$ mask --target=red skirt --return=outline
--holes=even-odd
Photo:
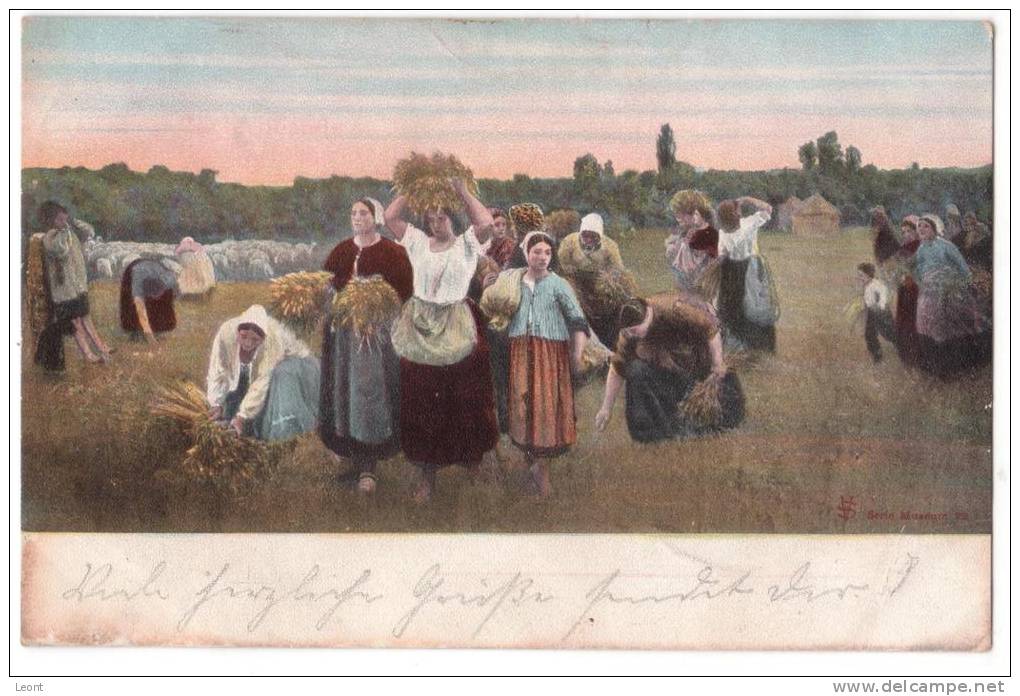
[[[169,289],[157,298],[145,298],[144,302],[150,327],[154,333],[170,332],[176,328],[176,316],[174,306],[174,292]],[[126,332],[142,332],[137,310],[134,305],[132,291],[132,276],[133,266],[139,261],[133,261],[125,270],[121,280],[120,293],[120,318],[122,329]]]
[[[472,353],[458,363],[446,366],[435,366],[416,363],[400,358],[401,445],[406,458],[418,464],[433,468],[454,464],[472,465],[478,463],[484,454],[495,447],[499,436],[492,385],[489,352],[482,317],[477,307],[470,303],[475,321],[478,341]]]
[[[510,375],[508,393],[508,407],[511,438],[515,445],[537,457],[549,457],[561,454],[577,441],[576,421],[569,355],[569,343],[527,336],[510,339]]]

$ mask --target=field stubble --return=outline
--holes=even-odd
[[[120,348],[109,366],[85,365],[68,341],[69,370],[62,378],[45,375],[32,365],[29,348],[22,347],[22,463],[23,527],[27,530],[69,531],[400,532],[770,532],[795,533],[986,532],[991,530],[991,369],[980,370],[950,383],[938,383],[903,368],[888,345],[884,363],[870,363],[860,328],[851,332],[841,309],[856,293],[854,266],[871,255],[866,230],[851,230],[834,240],[801,239],[779,234],[762,237],[762,248],[777,279],[782,304],[777,356],[761,358],[740,372],[748,399],[748,419],[741,429],[714,437],[649,445],[634,444],[627,435],[621,398],[607,431],[597,434],[592,423],[601,399],[601,381],[590,384],[577,393],[579,444],[552,464],[554,493],[544,501],[525,495],[521,457],[505,438],[485,462],[483,481],[473,481],[456,466],[440,472],[437,496],[429,507],[417,507],[409,500],[415,473],[399,456],[381,464],[379,492],[368,502],[336,483],[339,466],[312,433],[301,438],[274,478],[249,500],[224,503],[202,488],[167,487],[158,471],[178,464],[184,439],[143,416],[157,384],[184,378],[203,385],[211,341],[219,323],[254,303],[269,304],[269,284],[223,283],[208,302],[178,302],[178,330],[153,347],[129,341],[118,328],[115,284],[92,284],[90,293],[96,325]],[[661,261],[663,230],[644,230],[621,241],[623,257],[647,292],[669,289],[669,277]]]

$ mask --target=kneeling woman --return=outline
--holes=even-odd
[[[690,295],[665,293],[642,299],[637,298],[628,302],[621,311],[621,333],[608,375],[603,403],[596,417],[596,428],[601,431],[607,426],[619,390],[626,384],[626,418],[631,437],[636,441],[647,442],[690,436],[737,426],[744,420],[745,401],[740,383],[735,373],[727,372],[718,322],[708,304]]]
[[[269,441],[284,440],[312,430],[318,417],[319,381],[319,364],[310,354],[308,348],[285,327],[268,315],[261,305],[253,305],[242,314],[223,323],[214,340],[207,379],[207,398],[212,418],[225,421],[239,434]]]
[[[576,296],[568,283],[548,268],[553,255],[554,241],[542,231],[527,234],[522,244],[529,266],[520,279],[520,303],[509,326],[510,354],[509,396],[509,423],[512,442],[525,453],[539,494],[545,497],[550,491],[548,468],[544,460],[564,453],[577,439],[571,371],[571,364],[579,371],[589,328]]]
[[[478,307],[465,298],[477,267],[482,245],[492,232],[492,215],[458,180],[453,185],[466,206],[473,225],[461,237],[454,234],[449,211],[434,211],[426,215],[432,236],[400,219],[407,201],[403,195],[395,199],[385,211],[385,222],[397,241],[405,248],[413,270],[414,295],[405,305],[393,333],[393,345],[401,360],[401,443],[405,456],[421,469],[421,478],[414,497],[419,502],[427,502],[432,494],[437,468],[453,464],[479,467],[483,454],[496,446],[498,434],[485,325]]]

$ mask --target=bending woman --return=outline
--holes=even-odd
[[[320,404],[320,436],[326,447],[339,456],[351,459],[359,493],[372,494],[376,487],[376,462],[397,452],[400,446],[400,362],[392,346],[391,327],[402,305],[413,293],[412,268],[403,246],[381,236],[377,226],[382,223],[382,205],[374,199],[364,198],[352,204],[350,218],[354,235],[334,247],[324,265],[325,270],[332,273],[331,290],[341,295],[356,283],[383,284],[370,288],[367,284],[359,287],[392,298],[392,314],[369,317],[338,317],[325,323],[323,337],[321,397]],[[352,312],[359,309],[352,301]]]
[[[420,467],[421,477],[414,498],[425,503],[431,498],[437,469],[453,463],[479,467],[483,454],[496,446],[498,434],[484,321],[477,307],[466,299],[483,243],[489,238],[493,222],[491,214],[466,188],[463,182],[456,179],[452,184],[466,206],[473,226],[460,236],[454,234],[450,210],[437,210],[426,215],[432,237],[400,218],[407,202],[404,196],[397,197],[385,211],[385,222],[397,241],[406,249],[413,271],[414,295],[405,305],[393,334],[393,345],[401,360],[401,444],[406,457]]]
[[[743,421],[745,402],[740,382],[735,374],[727,371],[718,323],[708,304],[688,294],[663,293],[644,299],[637,298],[627,303],[621,311],[621,333],[608,375],[603,403],[596,417],[596,428],[603,431],[611,417],[614,404],[620,390],[626,382],[626,420],[631,437],[639,443],[686,437],[737,426]],[[684,404],[698,385],[709,379],[718,381],[718,413],[713,423],[706,423],[685,414]]]

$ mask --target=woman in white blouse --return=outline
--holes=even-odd
[[[452,185],[464,203],[472,225],[462,236],[455,235],[451,210],[430,211],[425,217],[431,236],[403,220],[401,216],[408,200],[403,196],[396,198],[385,211],[385,224],[406,250],[413,269],[414,296],[406,303],[393,333],[393,345],[401,360],[401,445],[406,457],[421,469],[421,479],[414,496],[418,502],[427,502],[432,495],[437,468],[453,464],[479,467],[483,454],[495,447],[498,437],[487,342],[485,338],[484,321],[477,307],[466,296],[484,244],[492,234],[493,218],[483,204],[469,192],[462,181],[454,180]]]
[[[761,295],[757,291],[763,288],[771,288],[771,279],[758,250],[758,232],[771,219],[772,207],[766,202],[747,196],[732,200],[722,201],[717,210],[720,224],[718,250],[721,261],[721,278],[718,301],[718,314],[730,344],[738,348],[757,349],[772,352],[776,349],[774,320],[775,298]],[[745,203],[757,209],[751,216],[740,217],[741,208]],[[748,274],[754,274],[755,286],[748,288]]]

